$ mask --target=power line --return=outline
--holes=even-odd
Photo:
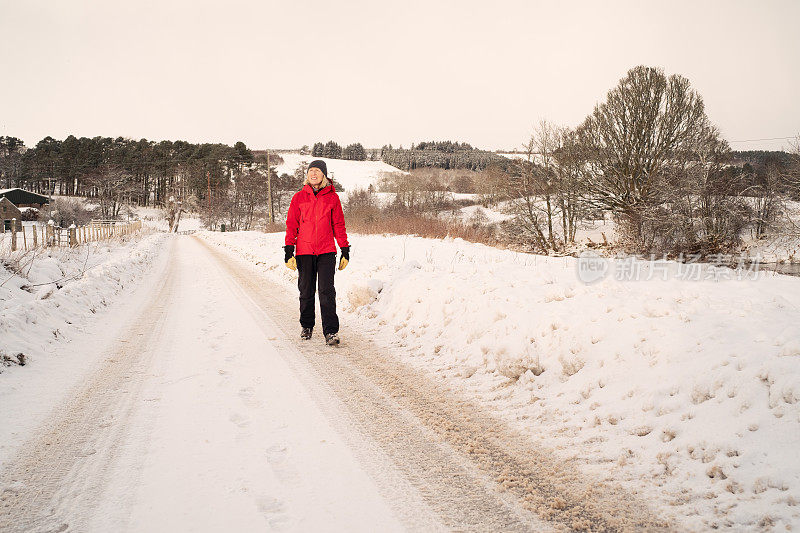
[[[728,141],[734,143],[755,142],[763,141],[782,140],[795,139],[799,136],[789,136],[787,137],[764,138],[760,139],[738,140]]]

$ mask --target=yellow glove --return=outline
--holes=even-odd
[[[339,263],[338,270],[344,270],[346,266],[347,266],[349,262],[347,258],[341,257]]]
[[[296,260],[294,256],[293,256],[285,263],[288,268],[294,271],[297,269]]]

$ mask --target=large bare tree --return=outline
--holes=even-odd
[[[617,212],[630,224],[636,237],[641,237],[644,214],[650,209],[662,203],[663,182],[677,160],[692,152],[698,140],[709,128],[702,98],[691,86],[687,79],[678,75],[666,76],[661,69],[642,66],[637,66],[630,71],[585,120],[577,131],[581,141],[591,155],[588,161],[590,168],[586,182],[586,200],[592,205]]]

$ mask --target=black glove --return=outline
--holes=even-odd
[[[338,266],[338,270],[344,270],[349,262],[349,253],[350,247],[341,247],[341,255]]]
[[[289,261],[294,255],[295,247],[294,245],[286,245],[285,247],[284,245],[285,255],[285,263]]]

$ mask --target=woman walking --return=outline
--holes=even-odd
[[[288,268],[298,271],[298,281],[300,308],[301,339],[311,339],[315,319],[314,286],[318,284],[323,333],[328,345],[339,345],[339,321],[336,312],[336,293],[334,285],[334,277],[336,266],[336,249],[334,237],[341,250],[341,257],[338,263],[338,269],[343,270],[349,262],[349,247],[341,203],[333,185],[327,178],[326,162],[317,159],[308,166],[305,182],[301,190],[294,194],[287,214],[285,242],[285,262]]]

